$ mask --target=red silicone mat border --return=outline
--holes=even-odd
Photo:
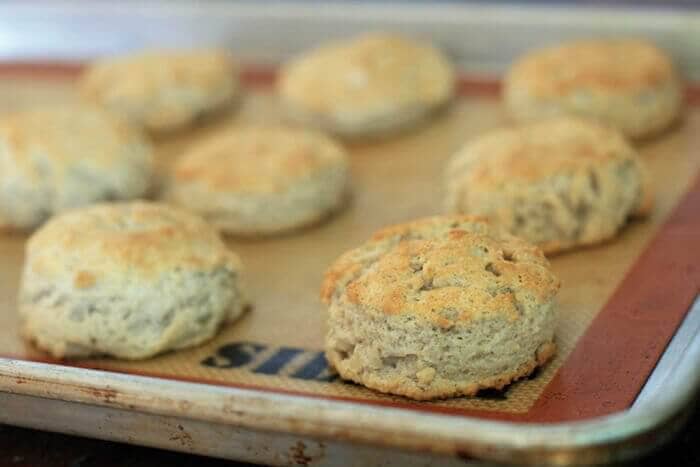
[[[0,62],[0,76],[23,75],[21,76],[33,75],[37,78],[68,77],[76,77],[83,68],[82,63],[70,62],[19,62]],[[480,77],[461,75],[457,81],[457,90],[459,95],[497,95],[501,89],[500,81],[491,76]],[[244,66],[241,75],[243,82],[249,86],[262,87],[268,87],[274,84],[276,72],[273,66]],[[700,105],[700,83],[691,83],[686,88],[686,101],[692,105]]]
[[[453,408],[423,403],[371,400],[360,398],[327,396],[306,392],[235,383],[225,383],[195,378],[175,377],[171,375],[133,371],[108,371],[261,391],[408,409],[417,411],[501,420],[542,423],[575,421],[616,412],[628,408],[636,397],[700,291],[700,180],[699,176],[628,272],[618,287],[579,340],[571,353],[527,413],[519,413]],[[80,64],[50,63],[0,63],[0,76],[29,75],[37,78],[74,77],[82,68]],[[500,83],[492,78],[461,77],[457,84],[459,95],[497,95],[500,91]],[[269,87],[274,83],[275,73],[271,68],[247,67],[242,75],[243,82],[251,86]],[[688,104],[700,105],[700,84],[687,87]],[[32,359],[36,361],[85,368],[90,367],[76,363],[67,364],[47,359]]]

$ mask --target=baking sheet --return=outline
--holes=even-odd
[[[323,312],[317,294],[323,270],[337,255],[361,242],[381,226],[440,212],[442,200],[442,173],[446,160],[461,144],[488,129],[509,123],[497,99],[497,82],[465,79],[460,84],[460,99],[428,125],[393,139],[346,146],[350,152],[354,195],[349,208],[322,225],[282,237],[239,240],[230,237],[228,244],[243,257],[254,309],[206,345],[141,362],[123,362],[105,359],[66,363],[83,367],[219,385],[399,407],[416,410],[522,421],[570,421],[612,413],[630,406],[697,293],[698,275],[692,245],[700,229],[691,214],[700,210],[697,193],[688,198],[669,224],[664,222],[693,185],[700,163],[696,136],[700,131],[700,110],[690,106],[683,120],[669,133],[640,145],[640,152],[652,170],[657,197],[655,209],[648,219],[632,223],[614,242],[554,257],[551,264],[564,283],[559,298],[558,354],[553,361],[531,378],[512,385],[503,392],[486,392],[478,397],[418,403],[399,397],[387,396],[335,379],[322,358]],[[216,131],[244,122],[279,122],[280,112],[269,87],[272,76],[268,71],[251,70],[245,74],[249,91],[240,106],[197,129],[157,140],[159,164],[163,171],[190,144]],[[58,104],[74,99],[71,85],[78,68],[59,66],[8,66],[0,69],[0,111],[40,104]],[[25,235],[0,236],[0,356],[53,363],[47,356],[23,343],[18,337],[15,301]],[[666,291],[656,301],[641,303],[654,288]],[[685,236],[674,234],[673,225],[681,226]],[[656,234],[655,245],[642,256]]]

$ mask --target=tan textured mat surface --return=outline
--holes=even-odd
[[[651,218],[632,223],[615,242],[552,258],[553,267],[564,283],[559,298],[558,354],[555,359],[534,377],[514,384],[505,391],[475,397],[416,404],[401,398],[380,395],[360,387],[333,380],[321,356],[323,313],[317,292],[324,269],[338,254],[362,241],[380,226],[438,213],[442,203],[442,170],[448,158],[465,140],[506,121],[496,96],[488,94],[493,87],[462,85],[463,97],[427,126],[395,138],[364,144],[348,144],[352,162],[353,196],[349,208],[321,225],[279,238],[229,240],[230,246],[242,256],[254,308],[235,324],[225,328],[215,340],[199,348],[173,353],[143,362],[121,362],[107,359],[79,362],[80,366],[219,384],[375,402],[452,413],[478,413],[525,414],[533,406],[588,327],[691,183],[700,164],[700,152],[692,135],[700,133],[700,110],[690,109],[683,123],[665,136],[639,145],[654,175],[657,201]],[[43,361],[48,357],[24,344],[18,336],[15,300],[25,238],[22,234],[0,235],[0,356]],[[210,120],[201,129],[160,139],[157,146],[163,169],[192,142],[217,129],[241,122],[268,122],[280,119],[275,101],[258,82],[236,111]],[[0,111],[40,103],[59,104],[71,98],[70,75],[45,76],[37,81],[0,75]]]

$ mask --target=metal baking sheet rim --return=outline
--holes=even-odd
[[[515,3],[459,2],[372,1],[279,1],[269,2],[202,0],[197,2],[167,1],[130,2],[126,9],[121,2],[53,1],[36,1],[8,0],[0,3],[0,60],[82,60],[106,53],[111,54],[147,47],[190,47],[214,45],[230,48],[243,60],[273,63],[323,41],[368,30],[387,29],[428,37],[450,53],[455,61],[472,72],[492,74],[503,72],[515,57],[531,48],[575,38],[597,36],[648,36],[671,52],[686,76],[692,80],[700,80],[700,66],[695,45],[700,42],[700,9],[664,7],[660,1],[654,8],[629,5],[601,5],[541,2],[524,5]]]
[[[166,380],[0,358],[0,392],[130,411],[145,414],[195,420],[212,424],[229,425],[262,432],[283,433],[455,456],[469,456],[475,459],[506,462],[515,459],[522,463],[589,464],[621,459],[651,448],[662,439],[648,436],[664,426],[670,431],[680,427],[679,415],[684,407],[694,399],[700,380],[694,364],[700,357],[700,298],[696,300],[633,407],[626,411],[580,422],[547,424],[527,424],[423,413],[408,410],[359,405],[346,402]],[[669,392],[665,387],[678,388]]]
[[[320,40],[379,26],[434,36],[462,65],[476,72],[491,73],[502,71],[514,56],[531,47],[566,38],[593,35],[646,33],[670,50],[691,79],[700,78],[700,64],[692,45],[700,42],[700,14],[686,10],[631,10],[622,8],[576,7],[576,15],[571,15],[570,7],[542,5],[523,9],[510,5],[490,6],[482,4],[451,5],[369,4],[283,2],[264,7],[248,2],[151,2],[131,5],[129,9],[103,2],[8,2],[0,6],[0,58],[79,60],[102,54],[155,45],[238,45],[258,61],[275,62]],[[136,414],[197,420],[209,424],[244,427],[258,433],[266,440],[264,433],[285,433],[451,455],[467,455],[476,459],[564,464],[608,462],[647,450],[662,440],[648,436],[652,433],[668,433],[679,427],[681,410],[692,400],[700,383],[700,373],[693,368],[700,357],[700,301],[696,301],[631,410],[581,422],[540,425],[454,417],[241,389],[227,388],[5,359],[0,359],[0,392],[61,404],[80,403],[88,410],[121,410]],[[266,35],[263,25],[292,28],[295,34]],[[184,44],[173,31],[185,27],[190,34]],[[116,431],[108,438],[138,442]],[[75,433],[89,434],[87,426]],[[201,452],[195,445],[188,451]]]

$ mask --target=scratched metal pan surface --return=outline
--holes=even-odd
[[[210,343],[140,363],[104,359],[65,363],[53,360],[19,339],[15,300],[26,235],[0,236],[0,422],[271,464],[356,465],[416,465],[509,462],[547,464],[592,464],[632,458],[665,441],[682,426],[684,410],[700,386],[700,306],[696,302],[700,281],[698,238],[700,234],[699,91],[689,84],[685,117],[669,132],[638,147],[655,176],[656,206],[650,218],[631,224],[614,242],[552,258],[553,267],[562,280],[557,357],[538,373],[499,392],[487,392],[476,397],[422,403],[383,395],[341,381],[328,369],[322,354],[323,312],[316,295],[323,270],[336,256],[384,225],[438,212],[442,195],[440,179],[446,160],[462,142],[507,121],[498,99],[499,77],[513,57],[531,47],[578,36],[641,35],[654,39],[671,52],[692,84],[700,78],[700,60],[691,46],[700,39],[700,17],[691,10],[589,8],[490,6],[475,4],[278,3],[265,7],[241,2],[153,3],[124,7],[107,3],[5,2],[0,8],[0,112],[38,104],[61,105],[75,98],[74,82],[85,59],[150,46],[216,45],[229,48],[244,61],[245,96],[241,105],[194,129],[156,141],[160,169],[164,174],[182,149],[213,132],[242,122],[279,122],[282,114],[271,90],[276,63],[298,51],[327,39],[368,30],[391,29],[433,40],[448,50],[463,71],[455,103],[424,127],[388,140],[350,144],[354,196],[349,208],[322,225],[280,238],[227,241],[244,259],[254,307],[240,322],[226,328]]]

